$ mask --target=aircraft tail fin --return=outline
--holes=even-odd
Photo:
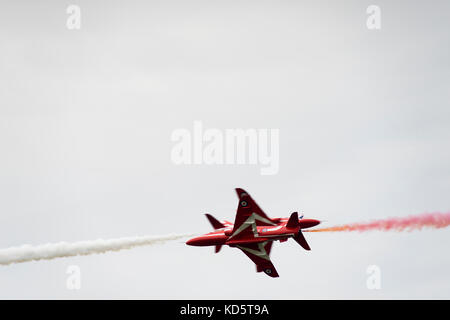
[[[215,218],[211,215],[207,213],[205,215],[210,223],[213,227],[214,229],[218,229],[225,228],[225,225],[220,222]]]
[[[294,240],[301,245],[304,249],[310,251],[308,250],[312,250],[311,249],[308,244],[301,230],[300,229],[298,233],[294,238]]]
[[[297,212],[293,212],[290,217],[286,225],[287,228],[294,228],[298,226],[299,225],[299,221],[298,214]]]

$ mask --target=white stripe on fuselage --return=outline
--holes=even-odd
[[[270,228],[266,228],[266,232],[273,231],[275,231],[280,229],[284,226],[282,226],[281,225],[276,227]]]

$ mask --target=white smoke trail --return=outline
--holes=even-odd
[[[167,241],[180,239],[186,237],[191,236],[191,234],[171,234],[163,236],[151,236],[129,237],[105,240],[101,239],[90,241],[82,241],[70,243],[66,242],[52,243],[34,246],[30,245],[25,245],[3,249],[0,249],[0,265],[7,265],[15,263],[43,260],[49,260],[57,258],[77,256],[78,255],[87,255],[103,253],[110,251],[117,251],[137,247],[163,243]]]

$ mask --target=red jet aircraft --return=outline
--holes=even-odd
[[[269,218],[260,208],[247,192],[237,187],[236,191],[239,198],[239,202],[234,224],[228,221],[220,222],[211,215],[207,214],[205,215],[215,230],[204,235],[188,240],[185,244],[193,246],[215,246],[215,252],[218,253],[223,245],[227,245],[231,247],[236,247],[249,257],[256,265],[257,272],[264,272],[271,277],[279,277],[279,276],[269,257],[272,244],[273,241],[279,240],[283,242],[292,237],[298,243],[306,250],[311,250],[303,235],[301,230],[318,225],[321,221],[313,219],[303,219],[303,215],[299,218],[297,212],[292,213],[290,218]]]

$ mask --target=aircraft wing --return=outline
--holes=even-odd
[[[270,252],[272,244],[272,241],[265,241],[265,242],[245,244],[237,245],[238,248],[244,253],[256,264],[257,272],[261,272],[264,271],[268,276],[273,277],[279,277],[279,276],[275,268],[270,259]]]
[[[243,189],[237,188],[236,191],[239,198],[239,202],[236,216],[232,233],[229,239],[237,240],[240,239],[252,239],[258,236],[257,233],[257,226],[272,226],[276,225],[260,208],[247,192]]]

